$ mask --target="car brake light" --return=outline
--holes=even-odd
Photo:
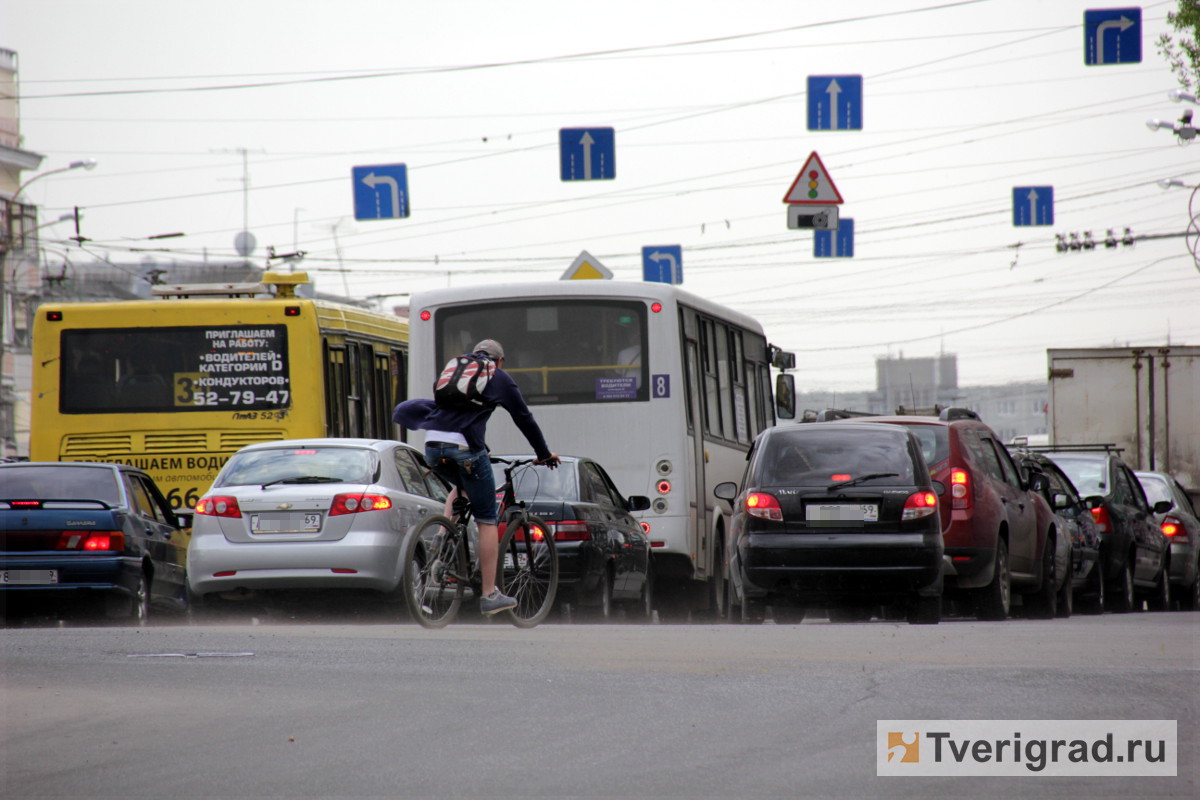
[[[540,526],[532,526],[532,538],[535,542],[544,540],[545,532]],[[526,530],[531,526],[522,526],[515,531],[513,538],[516,541],[522,542],[526,541]],[[555,530],[556,523],[546,523],[551,530]],[[554,533],[554,540],[561,540],[558,534]]]
[[[1099,506],[1091,509],[1092,515],[1100,533],[1108,533],[1111,529],[1109,515],[1106,507]]]
[[[236,497],[230,496],[214,496],[202,498],[196,505],[194,510],[196,514],[202,515],[235,518],[242,517]]]
[[[576,520],[568,520],[547,523],[552,531],[556,541],[588,541],[592,538],[588,524],[584,521]]]
[[[969,472],[964,469],[956,468],[951,470],[950,479],[951,508],[956,509],[963,509],[970,508],[972,504],[972,497]]]
[[[1172,537],[1176,535],[1180,532],[1182,525],[1181,521],[1173,517],[1167,516],[1162,520],[1161,529],[1164,535],[1168,537]]]
[[[373,511],[381,511],[390,509],[392,505],[390,498],[384,495],[361,493],[345,493],[334,496],[329,515],[333,516]]]
[[[906,499],[902,514],[902,520],[907,521],[933,515],[937,510],[937,496],[933,491],[915,492]]]
[[[55,549],[61,551],[123,551],[125,547],[125,538],[123,533],[118,531],[63,531],[60,536]]]
[[[778,500],[772,495],[765,493],[753,492],[746,496],[744,504],[746,512],[752,516],[773,521],[782,521],[782,511]]]

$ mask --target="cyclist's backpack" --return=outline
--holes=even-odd
[[[434,400],[439,407],[465,409],[476,409],[484,407],[488,404],[481,395],[495,373],[495,363],[485,355],[475,354],[464,354],[448,360],[434,386]]]

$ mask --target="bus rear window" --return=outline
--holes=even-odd
[[[468,351],[478,342],[487,338],[497,339],[505,349],[504,369],[514,377],[528,404],[597,403],[648,400],[647,330],[645,304],[637,301],[557,299],[490,303],[440,309],[436,314],[437,374],[448,359]]]
[[[280,325],[212,326],[66,330],[62,332],[60,368],[60,412],[65,413],[131,413],[212,410],[233,412],[286,408],[291,405],[286,326]]]

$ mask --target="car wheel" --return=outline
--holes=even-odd
[[[1120,572],[1114,585],[1110,587],[1112,591],[1107,593],[1105,598],[1106,608],[1114,613],[1128,613],[1134,610],[1135,599],[1132,563],[1127,559]]]
[[[1064,581],[1062,586],[1058,591],[1056,616],[1059,618],[1068,618],[1072,616],[1073,612],[1073,595],[1074,595],[1071,576],[1069,573]]]
[[[1186,611],[1193,611],[1200,610],[1200,563],[1195,568],[1193,579],[1191,585],[1184,591],[1180,593],[1180,609]]]
[[[1085,614],[1097,615],[1102,614],[1105,609],[1105,582],[1103,578],[1103,573],[1100,562],[1092,564],[1090,584],[1093,584],[1090,590],[1090,594],[1084,607]]]
[[[1151,611],[1166,611],[1170,609],[1171,605],[1169,578],[1169,566],[1165,560],[1161,570],[1152,595],[1149,600],[1149,607]]]
[[[743,599],[741,607],[741,621],[745,624],[761,624],[765,621],[766,607],[762,600],[747,597]]]
[[[708,583],[708,591],[709,611],[713,620],[719,622],[725,620],[728,615],[728,587],[727,566],[724,562],[724,545],[722,540],[718,539],[715,553],[720,562],[712,579]]]
[[[596,595],[596,604],[592,607],[590,616],[593,622],[606,623],[612,619],[613,613],[613,581],[610,569],[606,566],[602,573],[599,588]]]
[[[771,607],[771,615],[777,624],[798,624],[802,622],[806,613],[805,607],[796,605],[775,605]]]
[[[1011,576],[1009,571],[1007,545],[1002,538],[997,538],[996,557],[993,579],[989,584],[978,591],[978,618],[982,620],[1003,620],[1008,617],[1011,604]]]
[[[131,624],[141,626],[147,623],[149,615],[150,591],[150,581],[144,572],[139,575],[139,581],[133,596],[111,593],[106,597],[106,615],[110,618],[128,619]]]
[[[919,596],[914,599],[908,609],[907,620],[910,624],[937,624],[941,621],[942,597],[938,596],[925,597]]]
[[[1057,614],[1057,598],[1054,541],[1051,537],[1047,537],[1044,544],[1042,563],[1042,582],[1040,588],[1035,592],[1025,595],[1024,600],[1027,610],[1027,616],[1032,619],[1053,619]]]

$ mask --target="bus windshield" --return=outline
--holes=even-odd
[[[231,325],[227,326],[153,327],[64,330],[61,335],[60,412],[68,414],[166,412],[205,410],[242,411],[287,408],[290,404],[290,384],[287,366],[287,331],[285,325]]]
[[[638,301],[557,298],[543,302],[535,299],[449,307],[437,311],[436,323],[437,371],[447,359],[466,352],[485,337],[498,340],[505,349],[505,370],[515,378],[528,404],[595,403],[649,400],[646,352],[647,328],[645,303]]]

